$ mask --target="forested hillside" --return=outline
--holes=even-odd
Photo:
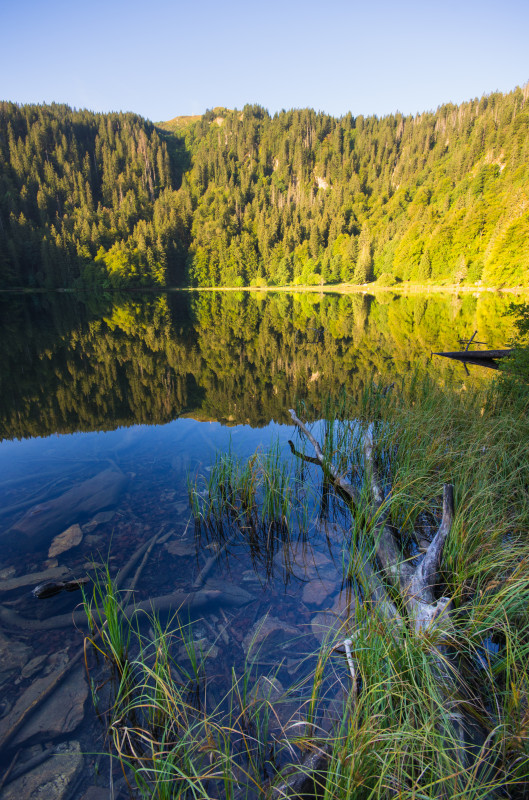
[[[70,286],[76,283],[110,283],[116,285],[129,282],[146,285],[175,282],[180,278],[187,249],[188,213],[182,205],[186,196],[177,192],[180,178],[176,157],[170,158],[167,145],[152,124],[133,114],[98,114],[73,110],[66,106],[20,106],[10,103],[0,103],[0,285]]]
[[[246,106],[241,112],[217,108],[198,119],[176,120],[156,126],[132,114],[97,115],[60,106],[22,106],[0,103],[0,285],[144,284],[182,284],[220,286],[307,284],[378,281],[386,286],[401,281],[500,285],[528,285],[529,273],[529,84],[506,95],[495,94],[414,117],[397,114],[382,118],[346,116],[338,119],[310,110],[287,111],[271,116],[260,106]]]

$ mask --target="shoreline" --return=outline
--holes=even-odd
[[[379,286],[374,282],[362,285],[343,283],[339,284],[267,286],[244,286],[240,287],[220,286],[197,287],[185,286],[159,286],[139,287],[133,286],[111,287],[18,287],[0,288],[0,294],[44,294],[50,292],[74,294],[88,292],[129,293],[202,292],[266,292],[336,294],[370,294],[374,295],[378,293],[409,294],[472,294],[476,296],[485,293],[491,293],[519,295],[529,295],[529,286],[501,287],[450,284],[446,285],[401,284],[391,286]]]

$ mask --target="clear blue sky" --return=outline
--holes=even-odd
[[[436,3],[429,0],[348,0],[270,0],[266,2],[163,0],[4,0],[0,5],[1,44],[0,51],[0,99],[24,102],[60,102],[97,111],[132,110],[157,122],[183,114],[197,114],[217,105],[241,108],[247,103],[260,103],[273,113],[284,108],[309,106],[338,116],[345,113],[382,115],[398,110],[406,114],[433,109],[445,102],[460,102],[495,90],[508,91],[529,80],[529,0],[445,0]]]

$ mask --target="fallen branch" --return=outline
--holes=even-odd
[[[324,471],[329,473],[332,478],[335,485],[343,491],[350,497],[354,504],[358,504],[360,497],[360,493],[343,477],[329,460],[325,458],[319,444],[306,427],[299,419],[293,409],[290,409],[289,412],[293,421],[300,429],[308,439],[313,446],[316,454],[317,459]]]
[[[236,538],[237,532],[235,531],[213,555],[209,557],[197,576],[192,585],[193,590],[198,589],[202,587],[207,577],[214,566],[225,552],[229,546]]]
[[[445,484],[443,491],[443,514],[439,529],[418,566],[413,566],[404,556],[394,533],[388,522],[391,496],[385,497],[376,462],[372,425],[364,436],[365,471],[372,499],[373,518],[377,519],[374,530],[375,554],[385,576],[394,589],[399,591],[410,621],[417,634],[439,627],[445,629],[452,606],[450,598],[444,597],[436,598],[439,581],[440,564],[445,543],[450,533],[454,517],[453,485]],[[460,687],[448,650],[441,636],[437,643],[431,645],[432,671],[439,686],[448,722],[439,721],[440,729],[446,729],[447,737],[456,741],[458,763],[464,768],[465,752],[465,737],[463,719],[457,699]],[[352,566],[362,586],[376,598],[375,608],[387,619],[404,623],[401,617],[378,575],[363,555],[353,554]],[[334,465],[325,458],[319,444],[304,424],[299,420],[294,411],[290,410],[291,418],[313,445],[317,460],[326,474],[332,477],[335,486],[350,498],[353,509],[360,506],[360,492],[345,481]],[[351,651],[346,642],[345,647],[350,670],[354,676]]]
[[[238,587],[233,587],[226,583],[222,588],[204,588],[196,591],[188,592],[177,590],[168,594],[145,600],[138,603],[130,603],[122,609],[124,615],[129,619],[139,612],[158,612],[172,610],[176,613],[183,610],[195,610],[202,609],[210,605],[221,606],[245,605],[253,600],[253,596]],[[72,622],[77,626],[86,623],[86,612],[81,609],[72,613],[60,615],[42,620],[28,619],[5,607],[0,607],[0,620],[9,627],[19,629],[33,631],[51,630],[71,626]],[[97,609],[92,609],[94,614]]]

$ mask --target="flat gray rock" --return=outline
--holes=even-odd
[[[315,615],[311,621],[311,627],[313,635],[317,638],[321,645],[326,640],[329,644],[337,637],[345,639],[350,635],[351,629],[354,625],[355,600],[351,593],[344,590],[340,594],[335,600],[331,608],[325,610]]]
[[[36,735],[57,736],[73,732],[80,724],[84,716],[84,706],[89,690],[83,671],[79,668],[74,668],[73,672],[68,675],[60,688],[55,691],[29,719],[16,736],[14,743],[18,745]],[[35,688],[37,696],[51,678],[47,676],[34,682],[28,691]]]
[[[192,646],[196,654],[198,662],[201,657],[214,659],[218,657],[219,649],[215,644],[210,643],[207,638],[203,637],[201,638],[193,639]],[[184,660],[189,658],[188,650],[183,644],[178,651],[178,658]]]
[[[1,796],[2,800],[45,800],[63,800],[70,795],[73,784],[83,768],[83,758],[78,741],[70,741],[59,745],[54,755],[34,769],[7,785],[3,790]]]
[[[280,681],[277,678],[261,675],[256,682],[250,692],[249,698],[253,702],[261,700],[266,700],[272,702],[272,703],[278,701],[284,694],[284,688]]]
[[[328,577],[329,574],[335,574],[336,569],[329,555],[315,550],[307,542],[291,542],[280,549],[274,558],[274,563],[277,568],[284,569],[287,573],[296,575],[298,577],[311,580],[320,577]]]
[[[303,602],[307,604],[320,606],[335,589],[336,587],[336,582],[328,579],[320,579],[316,578],[307,582],[303,587],[302,598]]]
[[[300,636],[300,631],[296,628],[271,615],[267,614],[257,621],[243,639],[242,646],[246,655],[251,649],[254,654],[258,653],[263,642],[272,634],[278,632],[284,635],[285,639]]]
[[[115,515],[115,510],[107,511],[98,512],[89,522],[82,526],[83,531],[87,533],[91,533],[95,528],[102,524],[108,523],[112,520]]]
[[[172,539],[165,544],[165,548],[170,554],[178,556],[188,556],[195,555],[197,548],[197,544],[194,537],[188,537],[177,539]]]
[[[53,539],[48,552],[48,557],[52,558],[77,546],[82,541],[83,533],[79,524],[75,523]]]
[[[26,549],[28,540],[38,547],[47,544],[56,533],[77,522],[81,522],[110,507],[115,507],[129,480],[123,473],[114,469],[106,469],[89,479],[78,483],[59,496],[31,508],[4,534],[9,540],[11,546],[16,546],[20,549]]]
[[[33,658],[23,666],[20,674],[21,678],[25,680],[33,676],[41,667],[43,663],[49,657],[46,653],[37,656]]]

